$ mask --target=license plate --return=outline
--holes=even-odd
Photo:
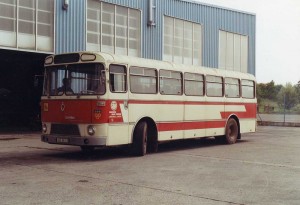
[[[57,143],[69,143],[69,139],[67,138],[58,138],[56,139]]]

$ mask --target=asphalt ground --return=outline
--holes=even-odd
[[[40,141],[38,133],[8,133],[0,135],[0,204],[114,204],[118,205],[137,204],[247,204],[300,204],[300,128],[259,126],[256,133],[242,135],[242,140],[233,145],[219,145],[211,138],[197,140],[179,141],[160,145],[158,153],[150,154],[143,157],[132,157],[120,148],[98,149],[92,154],[83,154],[78,147],[45,144]]]

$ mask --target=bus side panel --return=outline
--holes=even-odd
[[[240,133],[244,133],[255,132],[256,130],[256,119],[241,119],[240,122]]]
[[[118,145],[122,145],[130,143],[131,138],[129,134],[129,130],[128,115],[129,111],[128,102],[128,93],[113,93],[109,92],[108,95],[109,100],[106,102],[109,108],[108,111],[108,134],[107,145],[109,146]]]
[[[135,124],[144,117],[148,117],[154,120],[157,125],[158,131],[158,141],[162,141],[176,139],[183,139],[183,129],[182,125],[184,109],[184,105],[182,103],[178,103],[174,101],[161,101],[131,100],[129,103],[129,122]],[[160,130],[163,129],[164,131]]]

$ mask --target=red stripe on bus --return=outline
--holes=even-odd
[[[128,103],[133,104],[167,104],[184,105],[256,105],[256,103],[252,103],[236,102],[219,102],[201,101],[161,101],[143,100],[129,100]]]
[[[167,123],[157,123],[157,125],[158,131],[162,132],[163,131],[169,131],[188,130],[199,129],[218,128],[224,128],[226,123],[225,121],[202,121],[200,122],[185,122]]]

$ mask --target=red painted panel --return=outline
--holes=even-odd
[[[199,122],[185,122],[167,123],[157,123],[158,131],[167,131],[186,130],[200,129],[213,128],[224,128],[226,122],[224,121],[203,121]]]
[[[68,123],[91,123],[91,101],[89,100],[44,100],[41,102],[42,112],[42,121],[45,122]]]

